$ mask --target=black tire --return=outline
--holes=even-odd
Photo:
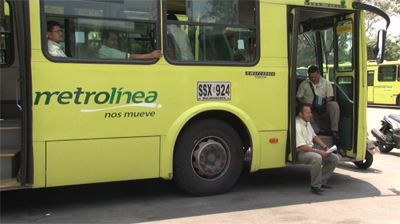
[[[385,143],[381,143],[380,141],[377,141],[379,150],[384,153],[388,153],[395,147],[389,146],[388,147]],[[385,133],[382,133],[387,136],[389,134],[387,130],[386,129]]]
[[[363,161],[355,162],[354,163],[358,168],[363,169],[367,169],[372,165],[373,161],[373,154],[367,150],[365,157],[365,159]]]
[[[386,144],[380,144],[382,143],[378,142],[378,147],[381,152],[385,153],[389,153],[393,148],[393,147],[385,145]]]
[[[220,194],[227,192],[236,182],[240,175],[243,165],[243,146],[240,138],[236,131],[229,125],[222,121],[214,119],[206,119],[197,121],[185,128],[182,132],[175,147],[173,167],[173,178],[180,187],[190,193],[199,196],[204,196]]]

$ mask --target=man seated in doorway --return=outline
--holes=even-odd
[[[179,27],[175,24],[169,24],[168,27],[168,32],[172,35],[176,42],[179,48],[181,56],[182,61],[194,60],[194,57],[191,48],[190,41],[187,34]],[[176,15],[171,13],[167,15],[167,20],[179,21]]]
[[[310,104],[299,103],[296,108],[296,149],[299,163],[307,164],[310,168],[311,180],[311,193],[319,194],[325,191],[320,188],[333,188],[326,183],[332,175],[339,161],[339,157],[331,152],[327,152],[328,147],[315,133],[310,124],[310,121],[312,117],[311,106]]]
[[[59,23],[55,21],[47,21],[47,31],[48,47],[48,51],[51,56],[56,57],[67,57],[67,56],[62,49],[60,44],[63,40],[63,32],[61,28]]]
[[[118,48],[118,33],[117,31],[109,30],[104,30],[102,34],[102,45],[99,50],[98,53],[100,58],[119,59],[153,59],[160,58],[162,57],[162,53],[160,50],[156,50],[146,54],[132,54],[124,52],[119,51]]]
[[[313,65],[308,68],[308,80],[304,80],[299,86],[296,97],[297,103],[307,103],[311,105],[314,98],[314,94],[311,88],[310,83],[312,84],[312,88],[314,88],[315,94],[320,95],[318,96],[326,97],[328,102],[326,112],[322,114],[319,114],[313,111],[314,118],[312,117],[310,122],[316,134],[321,130],[315,122],[318,118],[329,117],[332,136],[337,140],[339,139],[338,129],[339,127],[340,111],[338,103],[334,101],[334,95],[332,86],[330,82],[325,79],[320,75],[319,68]]]

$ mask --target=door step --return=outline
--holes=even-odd
[[[17,119],[0,119],[0,150],[1,178],[2,182],[8,180],[16,178],[17,175],[20,169],[20,159],[21,159],[20,155],[21,143],[21,120]]]
[[[16,177],[18,173],[19,169],[20,157],[20,150],[14,149],[16,150],[3,150],[3,148],[0,152],[1,168],[1,180],[12,179]]]
[[[330,136],[322,135],[318,135],[319,138],[330,148],[332,145],[333,147],[333,138]]]
[[[1,120],[0,121],[0,148],[1,150],[8,149],[20,149],[21,147],[21,121],[18,119],[3,119]]]

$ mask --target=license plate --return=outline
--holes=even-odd
[[[197,86],[198,94],[198,100],[201,101],[227,101],[231,100],[231,83],[229,82],[198,82],[198,88]]]

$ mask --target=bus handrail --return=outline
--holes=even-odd
[[[336,84],[337,90],[338,88],[343,95],[344,95],[348,102],[354,105],[354,101],[349,98],[345,92],[340,86],[337,82]]]

